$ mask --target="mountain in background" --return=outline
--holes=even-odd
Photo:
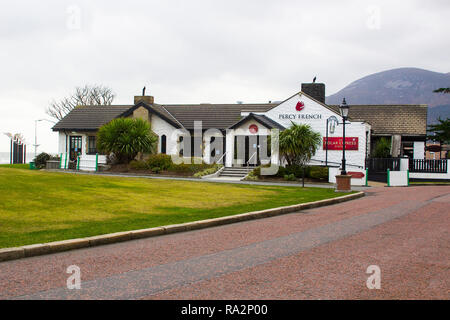
[[[335,94],[327,97],[326,104],[340,104],[344,96],[349,105],[354,104],[426,104],[429,106],[428,113],[428,123],[434,123],[438,117],[445,118],[450,117],[450,94],[434,93],[433,90],[444,87],[450,87],[450,73],[441,73],[415,68],[398,68],[373,74],[362,78],[352,83]]]

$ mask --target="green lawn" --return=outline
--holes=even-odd
[[[21,169],[29,169],[30,164],[0,164],[0,168],[4,168]]]
[[[344,195],[335,193],[333,189],[242,185],[168,180],[81,175],[9,168],[0,167],[0,248],[47,242],[166,225],[230,215],[335,197]]]

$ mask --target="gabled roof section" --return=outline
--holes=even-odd
[[[426,135],[427,123],[427,105],[349,105],[349,119],[363,119],[371,125],[372,133],[376,135],[393,134],[417,136]],[[331,107],[339,112],[339,106],[333,104]]]
[[[269,109],[265,111],[267,111],[271,110],[275,108],[294,97],[297,95],[300,95],[305,96],[315,102],[329,110],[338,115],[340,115],[339,108],[336,112],[335,108],[333,108],[326,104],[321,102],[310,96],[306,94],[301,91],[299,91],[286,99],[276,104],[272,107]]]
[[[271,103],[267,103],[265,104],[217,104],[173,105],[160,105],[182,124],[184,128],[189,130],[194,129],[194,121],[202,121],[202,125],[203,129],[217,128],[218,129],[225,129],[234,124],[242,118],[241,114],[243,110],[253,112],[265,112],[277,104]]]
[[[231,126],[230,125],[229,129],[233,129],[239,126],[247,121],[252,120],[252,119],[260,123],[269,129],[275,129],[284,130],[285,128],[281,125],[274,121],[264,115],[259,115],[252,113],[250,113],[250,114],[240,120]]]
[[[93,106],[79,106],[70,111],[66,116],[53,126],[53,131],[61,131],[65,130],[80,131],[96,131],[98,128],[116,118],[133,106],[129,105],[114,105],[100,106],[97,105]]]
[[[176,128],[182,128],[183,126],[180,122],[167,111],[163,106],[155,104],[150,105],[144,102],[145,101],[140,101],[135,105],[121,114],[120,117],[126,117],[132,114],[137,109],[141,107],[142,107],[146,108],[149,112],[157,115],[167,122],[174,126]]]

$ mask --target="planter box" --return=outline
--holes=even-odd
[[[350,175],[337,175],[336,178],[336,187],[335,191],[338,192],[351,192],[351,180],[352,176]]]
[[[59,169],[60,163],[60,161],[58,160],[49,160],[47,161],[46,162],[46,169]]]

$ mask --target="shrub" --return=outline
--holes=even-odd
[[[182,164],[175,165],[175,164],[171,166],[168,170],[169,171],[175,172],[188,174],[192,174],[192,175],[196,173],[206,169],[211,168],[212,165],[204,164],[186,164],[182,163]]]
[[[48,154],[44,152],[43,152],[36,156],[37,157],[33,160],[35,164],[35,166],[36,168],[41,169],[45,167],[46,166],[46,162],[51,159],[51,156]]]
[[[134,160],[130,162],[129,166],[131,169],[140,170],[145,170],[149,168],[146,162],[142,161],[138,161]]]
[[[153,153],[156,149],[158,138],[151,130],[150,123],[139,118],[135,119],[129,118],[116,118],[101,127],[98,132],[98,139],[97,146],[100,151],[107,154],[112,153],[116,156],[119,163],[128,163],[136,157],[139,152],[144,153]]]
[[[259,175],[258,175],[254,172],[259,168],[257,168],[255,169],[249,173],[245,179],[246,180],[254,181],[259,180]]]
[[[309,173],[309,167],[304,167],[297,165],[288,165],[285,170],[285,174],[289,175],[292,174],[296,177],[299,178],[303,177],[303,175],[304,173],[306,178],[307,177]]]
[[[268,164],[265,164],[257,167],[252,171],[251,172],[252,175],[257,177],[261,177],[261,168],[268,168],[272,165]],[[280,175],[280,170],[283,171],[284,169],[283,167],[279,167],[279,170],[276,175],[281,177],[284,175]]]
[[[261,167],[257,167],[250,172],[253,176],[255,176],[257,177],[261,176]]]
[[[374,158],[389,158],[390,156],[391,141],[387,138],[383,137],[381,139],[376,142],[372,156]]]
[[[212,167],[198,172],[194,174],[194,177],[198,177],[199,178],[204,176],[213,174],[217,172],[217,171],[223,167],[223,165],[217,164]]]
[[[313,179],[325,180],[328,179],[328,169],[329,168],[325,167],[313,166],[315,167],[310,167],[310,170],[309,177]]]
[[[278,171],[276,175],[278,177],[284,177],[287,173],[287,171],[285,167],[281,166],[280,165]]]
[[[151,171],[154,173],[158,174],[161,170],[161,168],[159,167],[155,167],[151,168]]]
[[[194,174],[213,167],[216,165],[214,164],[207,164],[203,162],[199,164],[195,164],[194,161],[195,158],[191,158],[191,163],[172,164],[167,170],[168,171],[185,174],[190,175],[194,175]]]
[[[170,155],[162,154],[152,154],[154,155],[150,155],[146,162],[147,163],[147,167],[151,168],[158,167],[162,170],[167,170],[173,166],[174,165],[172,161],[172,159]]]
[[[294,181],[296,180],[296,176],[293,174],[287,174],[289,175],[285,175],[284,178],[286,181]]]

